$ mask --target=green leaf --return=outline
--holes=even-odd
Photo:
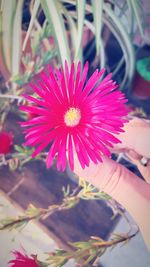
[[[16,11],[14,17],[12,32],[13,32],[12,39],[12,65],[11,67],[12,75],[15,75],[19,73],[20,62],[21,54],[21,49],[22,31],[21,27],[22,23],[22,20],[23,4],[24,1],[23,0],[19,0],[17,3]]]
[[[118,41],[121,47],[125,58],[126,66],[126,71],[124,79],[122,83],[122,88],[129,77],[129,83],[131,82],[134,75],[135,69],[135,56],[133,46],[129,36],[121,21],[120,20],[111,9],[109,5],[105,4],[103,6],[105,13],[108,15],[104,17],[104,21],[106,25],[107,25]]]
[[[24,41],[22,49],[24,51],[26,47],[27,42],[31,32],[32,28],[34,24],[35,19],[40,5],[40,0],[36,0],[34,3],[34,5],[31,13],[31,17],[29,25]]]
[[[70,242],[70,243],[73,247],[81,249],[85,249],[91,247],[91,244],[88,240],[87,242],[85,241],[86,242],[82,241],[80,242]]]
[[[28,222],[28,221],[24,216],[20,216],[16,218],[14,217],[15,218],[11,217],[8,217],[4,219],[0,220],[0,230],[8,229],[11,230],[21,228],[21,227],[26,225]]]
[[[72,17],[70,13],[65,7],[65,6],[62,5],[62,10],[67,19],[69,26],[71,41],[74,52],[74,57],[75,55],[76,48],[77,36],[77,29],[76,24]],[[82,64],[83,62],[82,53],[82,49],[79,49],[78,57],[73,59],[75,60],[74,61],[75,63],[79,61],[80,60]]]
[[[100,49],[100,68],[104,68],[105,66],[105,54],[104,45],[102,39],[100,39],[100,44],[101,42]],[[88,27],[93,33],[94,35],[95,33],[95,28],[93,24],[94,23],[89,22],[91,21],[85,20],[85,23]]]
[[[12,45],[12,29],[14,13],[16,9],[16,0],[10,0],[12,1],[6,0],[2,1],[1,2],[2,6],[1,7],[1,15],[0,13],[1,21],[1,32],[0,36],[1,50],[3,60],[3,64],[5,64],[10,73],[11,69],[11,65]]]
[[[54,51],[48,51],[44,53],[43,58],[43,63],[44,65],[48,63],[49,63],[49,61],[57,55],[57,51],[56,50]]]
[[[102,39],[100,39],[100,65],[101,65],[100,68],[104,68],[105,64],[105,54],[104,45]],[[84,22],[87,27],[93,32],[94,35],[95,33],[95,28],[92,22],[91,22],[86,19],[84,19]],[[86,4],[85,7],[86,11],[90,12],[91,14],[92,12],[92,8],[91,6]],[[71,14],[73,18],[77,19],[77,17],[76,12],[71,11]],[[72,4],[75,5],[75,1],[67,0],[67,2]],[[82,51],[80,48],[80,55],[79,57],[78,55],[78,60],[80,56],[81,57]]]
[[[96,48],[97,54],[98,56],[100,52],[101,40],[101,32],[103,23],[102,19],[103,5],[103,0],[92,0],[93,13],[94,21],[95,28],[96,42]]]
[[[20,163],[18,158],[11,158],[13,159],[9,159],[8,164],[11,171],[14,171],[18,168]]]
[[[48,267],[49,265],[49,264],[39,261],[38,262],[38,266],[41,267]]]
[[[11,223],[13,220],[14,222],[14,218],[12,217],[7,217],[5,218],[0,220],[0,228]]]
[[[131,0],[127,0],[129,1],[131,6],[132,6],[133,12],[137,21],[137,22],[141,36],[144,40],[144,31],[142,23],[142,15],[141,17],[142,13],[141,15],[142,8],[140,6],[140,1],[138,0],[133,0],[135,1]],[[144,13],[143,16],[144,18]]]
[[[123,52],[123,55],[125,59],[126,64],[125,75],[121,84],[121,87],[125,86],[124,85],[127,81],[127,79],[129,83],[131,82],[134,75],[135,69],[135,56],[133,46],[129,35],[126,30],[121,21],[110,7],[110,5],[104,2],[103,5],[103,15],[102,17],[103,21],[114,35],[119,43]],[[100,54],[101,60],[104,65],[105,63],[105,55],[104,46],[102,47],[102,42],[101,44],[101,49]],[[85,23],[90,29],[94,34],[95,32],[95,28],[91,22],[86,19],[85,18]],[[86,11],[92,13],[93,10],[91,5],[87,4],[85,6]],[[70,0],[66,2],[68,2],[75,5],[75,1]],[[73,16],[75,17],[74,13],[72,11]],[[101,65],[102,68],[102,63]]]
[[[127,0],[126,2],[128,9],[128,18],[129,16],[128,21],[128,31],[130,34],[131,38],[133,38],[134,34],[134,13],[133,12],[131,0]],[[122,12],[122,9],[121,10]]]
[[[46,0],[41,0],[41,4],[46,17],[50,24],[52,25],[56,42],[58,47],[60,59],[62,63],[63,67],[66,59],[69,65],[71,64],[70,54],[69,51],[70,51],[68,43],[67,35],[65,27],[63,18],[61,14],[60,6],[58,0],[50,0],[52,1]]]
[[[21,153],[24,152],[24,148],[18,145],[15,145],[14,147],[16,151],[21,152]]]
[[[31,77],[32,76],[31,73],[23,73],[25,74],[21,76],[19,75],[20,74],[13,76],[11,80],[20,86],[21,86],[27,83]]]
[[[76,6],[77,8],[77,33],[76,48],[75,55],[75,59],[77,59],[79,54],[80,54],[82,48],[81,44],[83,35],[84,22],[85,10],[85,0],[77,0]]]
[[[31,217],[35,216],[39,216],[40,214],[40,210],[33,205],[34,204],[29,204],[29,205],[25,213],[26,213],[27,216]]]

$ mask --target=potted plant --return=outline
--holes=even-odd
[[[0,96],[2,103],[1,109],[4,114],[13,109],[19,116],[23,116],[18,110],[18,102],[23,101],[21,94],[27,90],[26,85],[34,76],[49,64],[57,67],[64,66],[66,59],[70,67],[72,61],[76,63],[80,60],[82,66],[86,58],[91,62],[90,66],[101,68],[106,67],[107,72],[112,72],[115,77],[118,73],[120,88],[126,88],[131,84],[135,71],[135,52],[133,42],[134,33],[132,24],[136,23],[142,37],[143,29],[140,20],[140,6],[137,1],[126,1],[100,0],[87,1],[57,0],[52,1],[46,0],[27,1],[30,17],[26,31],[23,30],[22,21],[25,1],[6,0],[1,2],[1,12],[0,14],[1,24],[0,47],[1,45],[0,68],[7,86]],[[70,193],[70,188],[64,189],[64,197],[61,208],[55,205],[51,206],[47,209],[37,209],[33,206],[26,211],[26,216],[18,219],[13,219],[2,226],[2,230],[10,226],[16,226],[16,222],[27,222],[33,219],[37,219],[51,215],[54,210],[68,209],[78,204],[79,198],[88,199],[104,199],[109,200],[109,196],[100,192],[95,191],[95,188],[88,185],[81,180],[79,185],[83,186],[82,195],[77,190],[76,195]],[[76,256],[78,261],[78,248],[82,248],[89,262],[95,261],[95,256],[88,254],[93,252],[93,240],[99,243],[103,240],[94,237],[86,242],[76,243],[74,247],[77,253],[75,256],[74,249],[71,255],[66,252],[61,250],[51,255],[53,263],[58,255],[56,266],[61,266],[69,259]],[[19,166],[20,168],[29,161],[31,161],[32,148],[28,150],[21,146],[14,146],[14,155],[9,160],[11,170],[16,170]],[[75,114],[80,121],[80,114],[78,109],[72,110],[72,107],[65,117],[68,124]],[[103,243],[105,247],[129,240],[129,237],[119,235],[118,241],[107,242]],[[112,36],[116,44],[113,50],[113,54],[121,53],[113,65],[111,60],[112,54],[112,46],[109,46]],[[45,162],[48,152],[38,155],[38,159]],[[94,249],[94,253],[101,255],[105,250],[101,250],[100,246]],[[89,35],[91,43],[91,47],[88,47]],[[42,15],[44,18],[42,21],[38,18]],[[94,56],[89,57],[92,50]],[[34,107],[26,107],[33,111]],[[15,160],[17,156],[19,160],[19,164]],[[7,164],[8,159],[1,163]],[[31,112],[30,116],[37,115]],[[3,118],[7,120],[7,116],[3,116]],[[59,77],[63,74],[57,73]],[[36,99],[37,104],[40,100]],[[28,134],[32,136],[33,132]],[[85,247],[89,249],[84,251]],[[86,33],[90,31],[90,35]],[[113,89],[117,88],[113,85]],[[82,250],[80,253],[82,258]],[[32,96],[27,97],[32,99]],[[131,19],[128,18],[132,15]]]

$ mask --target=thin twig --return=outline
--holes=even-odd
[[[69,206],[69,201],[74,201],[74,205],[75,205],[79,202],[77,200],[81,199],[77,196],[74,197],[70,197],[64,198],[61,204],[59,205],[52,205],[50,206],[46,209],[39,209],[39,211],[36,215],[32,216],[27,215],[23,216],[21,216],[15,219],[10,222],[9,222],[4,225],[0,226],[0,230],[4,230],[5,229],[10,228],[18,224],[19,223],[28,222],[32,220],[38,219],[42,219],[44,220],[49,216],[58,211],[66,210],[67,209],[71,208],[71,206]]]
[[[23,100],[23,97],[14,95],[4,94],[0,94],[0,98],[13,99],[19,100]]]

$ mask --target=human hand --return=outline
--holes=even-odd
[[[150,251],[150,249],[150,189],[150,185],[142,180],[123,166],[109,158],[103,156],[103,162],[96,165],[91,162],[90,166],[83,170],[80,165],[76,156],[75,159],[75,173],[79,176],[84,178],[88,182],[92,184],[99,189],[102,190],[111,196],[123,206],[133,217],[137,223],[140,229],[144,239]],[[117,149],[126,151],[127,153],[131,153],[132,150],[139,155],[142,156],[150,157],[150,152],[148,146],[149,137],[150,131],[150,126],[149,122],[145,121],[139,121],[139,119],[135,119],[134,121],[130,121],[125,127],[126,132],[121,135],[122,145],[118,146],[117,145]]]
[[[150,158],[150,121],[148,120],[143,119],[135,117],[132,117],[129,121],[129,122],[125,124],[123,130],[126,131],[120,134],[119,135],[119,139],[120,139],[122,143],[116,144],[114,150],[114,151],[123,152],[128,152],[132,150],[143,157]]]
[[[150,121],[134,117],[124,126],[125,133],[120,134],[119,139],[123,142],[119,144],[116,144],[114,149],[113,152],[123,152],[127,155],[131,162],[137,166],[143,177],[149,184],[150,182],[150,131]],[[146,163],[145,166],[142,162],[142,161]]]

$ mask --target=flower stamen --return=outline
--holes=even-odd
[[[68,109],[64,116],[64,121],[67,126],[73,127],[79,124],[81,117],[81,113],[79,109],[78,108],[70,107],[69,110]]]

